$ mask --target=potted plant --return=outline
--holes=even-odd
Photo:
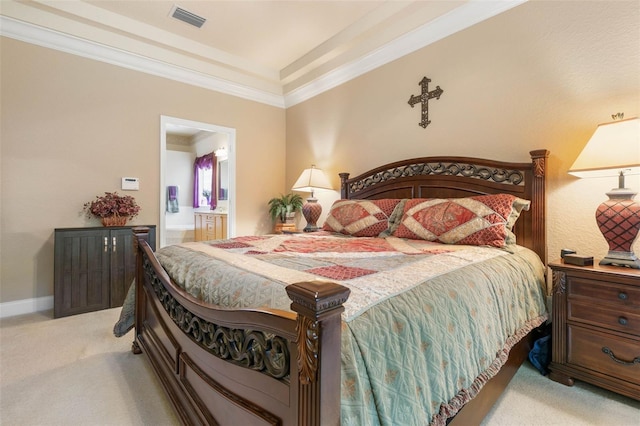
[[[83,208],[87,217],[94,216],[100,218],[104,226],[121,226],[125,225],[127,221],[136,216],[141,210],[132,196],[123,196],[119,195],[115,192],[105,192],[103,196],[96,196],[95,200],[85,203]]]
[[[301,196],[297,194],[290,193],[282,196],[273,198],[268,202],[269,206],[269,212],[272,219],[273,220],[279,219],[283,223],[288,223],[292,222],[296,212],[301,210],[303,204],[303,200]]]

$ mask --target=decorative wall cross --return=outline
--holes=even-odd
[[[439,99],[443,92],[443,90],[438,85],[435,90],[429,91],[428,89],[428,85],[431,80],[425,76],[420,82],[422,90],[420,95],[412,95],[408,101],[409,105],[413,108],[416,103],[421,103],[422,115],[422,119],[419,125],[425,129],[431,122],[428,118],[428,100],[434,98]]]

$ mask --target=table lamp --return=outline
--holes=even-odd
[[[625,176],[640,174],[640,118],[623,119],[623,114],[619,113],[611,116],[615,121],[599,125],[593,135],[568,172],[580,178],[618,176],[618,187],[606,193],[610,197],[597,208],[596,219],[598,226],[609,246],[608,254],[599,264],[604,265],[614,265],[640,269],[640,261],[631,248],[640,228],[640,205],[633,200],[637,192],[625,187]]]
[[[312,232],[318,230],[316,223],[322,212],[322,208],[314,196],[314,189],[332,189],[331,184],[323,171],[312,165],[311,168],[305,169],[295,183],[291,189],[302,192],[311,192],[311,196],[306,201],[302,208],[302,213],[307,223],[303,231],[308,232]]]

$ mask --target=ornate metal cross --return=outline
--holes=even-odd
[[[443,91],[438,85],[435,90],[429,91],[428,89],[428,85],[431,80],[425,76],[420,82],[422,90],[420,95],[412,95],[408,101],[409,105],[413,108],[415,104],[420,102],[422,107],[422,119],[419,125],[425,129],[431,122],[428,118],[428,100],[434,98],[439,99]]]

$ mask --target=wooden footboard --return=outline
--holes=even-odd
[[[170,284],[170,279],[156,260],[146,240],[147,228],[137,228],[138,262],[134,352],[144,351],[184,424],[301,425],[338,425],[340,417],[340,364],[341,314],[350,289],[331,283],[299,283],[288,286],[287,291],[293,302],[291,307],[297,314],[281,311],[233,310],[213,309]]]

